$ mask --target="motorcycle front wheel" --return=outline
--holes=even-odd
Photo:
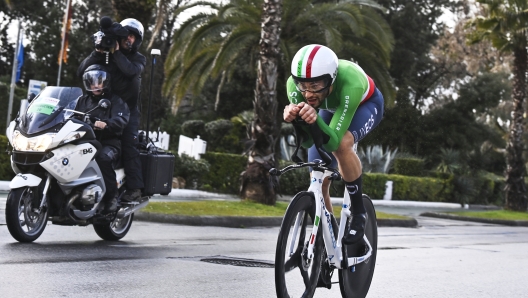
[[[34,242],[43,232],[47,223],[47,211],[46,207],[40,208],[40,205],[32,206],[36,203],[33,199],[35,188],[27,187],[12,189],[8,195],[5,212],[6,222],[8,229],[13,238],[20,242]]]
[[[123,218],[117,218],[110,223],[100,224],[93,224],[94,229],[98,236],[104,240],[111,241],[117,241],[123,238],[127,234],[131,227],[133,220],[134,215],[133,213]]]

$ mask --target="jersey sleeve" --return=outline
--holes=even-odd
[[[353,117],[361,101],[364,91],[362,88],[355,87],[351,86],[352,87],[343,86],[339,93],[340,99],[340,103],[335,112],[328,126],[323,120],[317,122],[321,128],[330,138],[328,143],[324,144],[323,148],[328,151],[332,152],[337,150],[342,140],[344,135],[350,126]]]
[[[292,77],[290,76],[288,80],[287,81],[287,89],[288,99],[290,103],[298,104],[299,103],[304,101],[304,99],[300,91],[298,91],[297,87],[296,87]]]

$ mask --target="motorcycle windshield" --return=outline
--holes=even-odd
[[[77,87],[66,87],[48,86],[39,93],[31,102],[27,109],[25,114],[21,117],[21,121],[19,127],[22,132],[29,135],[41,132],[51,128],[69,118],[71,114],[71,112],[64,111],[64,109],[74,109],[77,103],[78,98],[82,95],[82,89]]]

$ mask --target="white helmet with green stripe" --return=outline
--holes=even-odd
[[[291,73],[296,85],[299,86],[301,82],[311,82],[321,80],[325,80],[325,89],[331,86],[334,82],[337,75],[338,65],[338,59],[336,55],[332,50],[325,46],[314,44],[302,47],[294,56],[291,66]]]

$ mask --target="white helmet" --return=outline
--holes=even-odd
[[[139,47],[143,39],[144,32],[144,28],[142,24],[137,20],[133,18],[127,18],[120,22],[121,25],[126,28],[129,32],[134,34],[136,36],[136,40],[132,46],[132,49],[136,52]]]
[[[291,73],[296,85],[299,87],[300,82],[308,82],[317,81],[322,79],[325,80],[325,89],[331,86],[334,82],[337,75],[338,65],[338,59],[336,55],[332,50],[325,46],[314,44],[310,45],[307,45],[300,49],[294,56],[291,66]]]

